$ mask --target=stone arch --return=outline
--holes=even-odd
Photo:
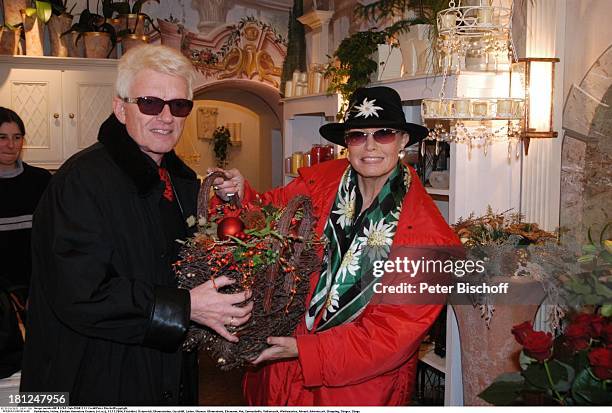
[[[611,220],[612,201],[612,45],[604,51],[590,68],[579,85],[572,84],[565,105],[563,115],[563,128],[565,132],[562,153],[560,226],[569,231],[563,235],[563,242],[577,251],[586,240],[587,229],[592,228],[593,233],[599,235],[603,225]]]
[[[243,79],[226,79],[199,84],[194,89],[194,100],[212,100],[221,101],[241,106],[256,114],[260,121],[260,129],[257,133],[259,140],[259,156],[251,160],[258,164],[259,174],[253,180],[258,182],[257,189],[266,190],[282,183],[283,157],[283,145],[281,133],[282,129],[282,107],[278,90],[262,82]],[[249,134],[255,134],[255,131],[247,131],[243,130],[243,140],[248,138]]]

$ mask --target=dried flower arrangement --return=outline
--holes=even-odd
[[[316,248],[320,244],[313,234],[314,220],[310,199],[304,196],[295,197],[284,209],[258,203],[244,206],[228,204],[209,210],[208,206],[209,194],[212,183],[217,177],[223,177],[223,173],[217,172],[208,176],[202,185],[198,202],[198,211],[202,216],[197,222],[199,231],[194,237],[186,241],[182,249],[180,261],[175,265],[180,287],[190,289],[222,274],[237,281],[219,291],[226,293],[233,293],[250,289],[254,305],[251,320],[239,327],[227,326],[229,331],[239,336],[239,343],[231,343],[206,327],[195,324],[191,326],[183,346],[186,351],[199,346],[212,354],[221,369],[227,370],[242,366],[254,358],[267,347],[266,340],[268,336],[291,335],[305,310],[305,300],[309,285],[309,275],[321,265]]]

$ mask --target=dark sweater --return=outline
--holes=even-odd
[[[31,166],[23,163],[23,173],[11,178],[0,178],[0,276],[6,279],[11,286],[28,286],[31,274],[31,238],[32,216],[40,198],[51,178],[51,174],[47,170]]]

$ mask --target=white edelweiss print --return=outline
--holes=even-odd
[[[354,187],[349,196],[347,201],[346,197],[341,198],[337,209],[333,211],[333,214],[339,215],[336,223],[340,225],[342,229],[351,224],[353,221],[355,213],[355,201],[356,195]]]
[[[328,294],[327,299],[325,303],[325,310],[324,319],[327,319],[328,315],[332,313],[336,312],[339,306],[339,299],[338,284],[334,284],[331,288],[330,292]]]
[[[356,249],[359,247],[354,243],[347,251],[344,255],[341,263],[337,273],[337,276],[340,282],[344,282],[347,275],[355,277],[359,268],[359,262],[361,255],[361,249]]]
[[[379,222],[370,222],[369,228],[364,228],[364,236],[358,238],[358,242],[363,244],[367,252],[368,257],[371,260],[377,260],[386,256],[393,241],[393,233],[394,225],[385,223],[383,218]]]
[[[376,99],[373,99],[370,101],[365,97],[361,105],[355,107],[359,112],[355,117],[363,116],[364,118],[368,118],[371,116],[380,117],[376,111],[384,109],[378,106],[374,106]]]

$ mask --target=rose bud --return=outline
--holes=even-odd
[[[595,376],[602,380],[608,380],[612,379],[612,349],[608,348],[595,348],[589,352],[588,357],[589,361],[591,365],[591,370]]]

